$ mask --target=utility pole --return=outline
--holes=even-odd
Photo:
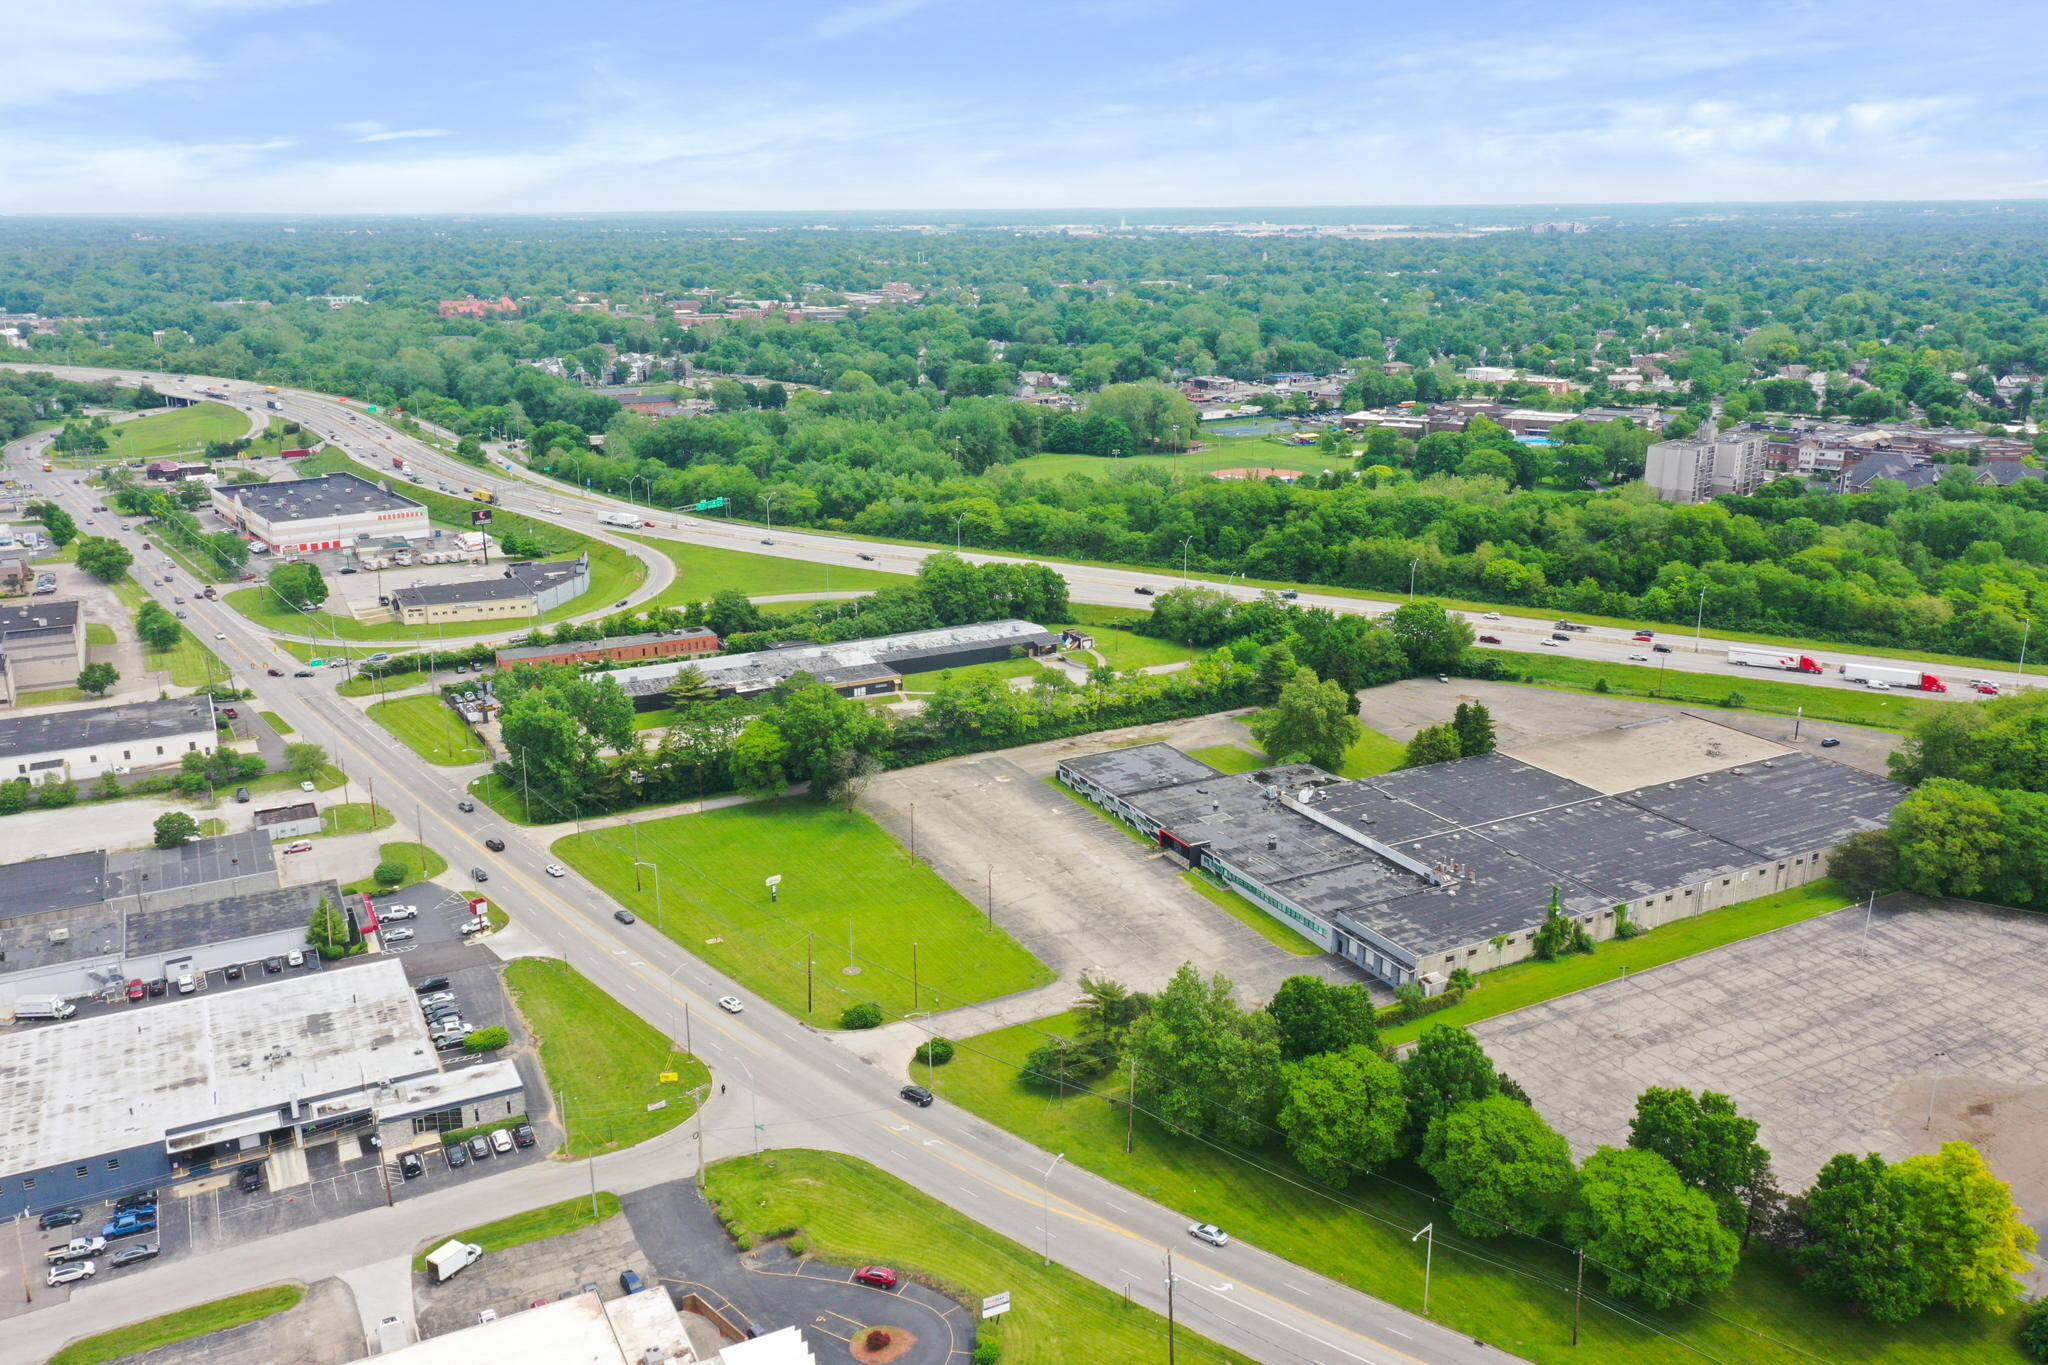
[[[911,1008],[913,1012],[918,1011],[920,998],[918,964],[919,943],[912,941],[912,972],[913,986]]]
[[[1127,1059],[1129,1077],[1127,1091],[1127,1128],[1125,1150],[1126,1155],[1132,1154],[1134,1138],[1135,1100],[1135,1053]]]
[[[1170,1249],[1167,1253],[1167,1272],[1165,1284],[1167,1304],[1169,1359],[1169,1365],[1175,1365],[1177,1358],[1176,1345],[1175,1287],[1176,1279],[1173,1269],[1173,1259]]]
[[[988,867],[986,902],[987,928],[992,931],[993,925],[993,867],[991,863]]]
[[[909,807],[909,817],[910,849],[914,863],[918,861],[915,816],[915,802],[910,802]]]
[[[32,1302],[33,1298],[31,1280],[26,1259],[23,1237],[23,1226],[28,1212],[24,1209],[17,1214],[14,1220],[17,1234],[17,1250],[21,1273],[24,1296],[24,1302]]]
[[[815,954],[815,932],[808,934],[806,969],[806,1016],[814,1011],[814,976]]]
[[[1577,1253],[1577,1269],[1575,1289],[1573,1326],[1572,1331],[1572,1345],[1577,1346],[1580,1341],[1580,1330],[1583,1290],[1583,1278],[1585,1254],[1582,1248]]]

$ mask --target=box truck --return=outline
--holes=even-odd
[[[434,1249],[427,1255],[427,1265],[434,1283],[444,1283],[461,1270],[480,1259],[482,1252],[480,1245],[451,1240]]]
[[[602,515],[599,519],[601,524],[617,527],[638,527],[642,519],[630,513],[618,512],[609,512]]]
[[[13,1014],[17,1020],[62,1020],[76,1015],[77,1009],[74,1004],[60,996],[52,995],[24,997],[16,1002]]]
[[[1824,673],[1824,666],[1810,656],[1798,651],[1772,650],[1749,648],[1730,648],[1727,652],[1727,661],[1732,665],[1770,668],[1816,674]]]
[[[1939,677],[1915,668],[1886,667],[1857,664],[1844,664],[1839,671],[1846,680],[1863,683],[1868,686],[1881,684],[1884,688],[1903,688],[1934,692],[1947,692],[1947,686]]]

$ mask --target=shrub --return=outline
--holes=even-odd
[[[863,1347],[870,1352],[879,1352],[886,1349],[891,1345],[892,1339],[889,1333],[880,1329],[870,1329],[863,1339]]]
[[[849,1007],[841,1013],[838,1024],[841,1029],[854,1030],[872,1029],[881,1025],[885,1017],[879,1005],[871,1002],[863,1002]]]
[[[985,1337],[977,1341],[972,1354],[973,1365],[998,1365],[1001,1359],[1002,1351],[1000,1341]]]
[[[395,887],[410,875],[410,868],[406,863],[393,859],[385,859],[378,863],[373,872],[373,879],[381,885],[387,887]]]
[[[790,1238],[787,1244],[791,1254],[800,1257],[804,1255],[807,1248],[807,1244],[804,1238],[800,1236]]]
[[[916,1061],[921,1064],[934,1065],[943,1065],[948,1063],[954,1058],[956,1050],[954,1043],[948,1039],[936,1037],[919,1046],[915,1055]]]
[[[1597,694],[1606,694],[1610,692],[1610,688],[1604,677],[1596,678],[1592,691]]]
[[[1740,709],[1747,705],[1746,697],[1741,692],[1732,690],[1717,703],[1721,707],[1729,709]]]
[[[2023,1312],[2018,1338],[2019,1347],[2027,1357],[2035,1361],[2048,1362],[2048,1297],[2034,1300]]]
[[[480,1053],[494,1050],[507,1046],[510,1041],[509,1030],[503,1026],[491,1026],[479,1029],[468,1035],[464,1042],[465,1051],[472,1053]]]

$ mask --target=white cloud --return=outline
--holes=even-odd
[[[207,21],[245,12],[284,7],[303,0],[94,0],[88,4],[52,5],[25,0],[6,9],[4,40],[7,51],[6,78],[0,81],[0,107],[31,108],[57,102],[210,77],[218,74],[219,65],[200,50],[192,34]]]
[[[368,132],[353,139],[358,144],[377,143],[402,140],[425,139],[452,136],[452,130],[437,128],[418,128],[412,129]]]
[[[842,37],[858,31],[894,22],[928,6],[933,0],[859,0],[823,16],[812,25],[811,32],[814,37],[828,39]]]

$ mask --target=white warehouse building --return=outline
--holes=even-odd
[[[109,771],[176,766],[187,752],[213,753],[218,735],[212,697],[196,695],[190,697],[65,711],[27,713],[0,719],[0,780],[76,780],[97,777]]]
[[[361,540],[426,539],[433,535],[425,506],[354,474],[345,472],[265,484],[219,485],[210,490],[213,509],[224,521],[274,552],[293,553],[351,548]]]

